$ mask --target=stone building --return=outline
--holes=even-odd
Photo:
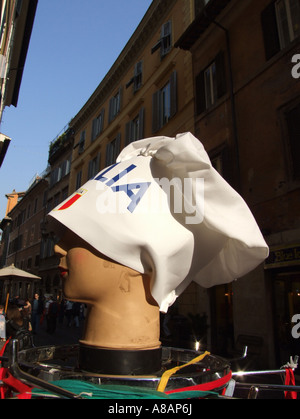
[[[220,349],[221,337],[226,333],[228,337],[231,330],[235,342],[239,339],[253,344],[264,360],[264,365],[283,363],[292,355],[299,354],[298,341],[292,338],[293,316],[300,312],[300,256],[299,252],[300,238],[300,151],[299,146],[300,124],[300,75],[297,63],[300,59],[300,3],[295,0],[236,0],[210,0],[178,41],[177,46],[192,53],[195,102],[195,134],[201,139],[220,172],[240,193],[249,205],[271,248],[270,258],[254,272],[229,287],[219,287],[211,291],[210,298],[211,314],[215,324],[212,342],[216,349]]]
[[[66,136],[53,144],[49,156],[51,171],[50,180],[44,200],[44,215],[66,196],[71,194],[102,169],[113,163],[121,150],[132,141],[158,135],[174,136],[179,133],[189,131],[202,141],[215,167],[242,196],[250,207],[271,249],[270,258],[253,272],[233,284],[206,290],[192,284],[178,300],[177,307],[179,316],[196,320],[206,344],[212,352],[230,356],[245,344],[261,367],[273,367],[286,362],[290,355],[299,354],[298,341],[292,338],[293,315],[300,313],[300,195],[299,149],[300,117],[300,8],[298,0],[154,0],[134,33],[107,74],[90,97],[70,123],[73,139],[65,143]],[[60,286],[53,258],[53,238],[47,236],[45,221],[42,216],[42,242],[38,274],[43,277],[42,292],[58,290]],[[10,258],[28,267],[28,257],[10,248]],[[10,240],[18,246],[15,229]],[[69,161],[72,153],[70,172],[65,171]]]
[[[71,160],[74,141],[73,132],[70,128],[66,128],[63,133],[56,138],[50,145],[48,163],[48,184],[47,193],[45,201],[45,207],[44,218],[41,227],[41,244],[40,251],[39,274],[43,280],[43,285],[42,294],[52,294],[57,296],[61,296],[62,292],[61,280],[58,269],[58,260],[54,253],[55,238],[48,232],[47,225],[47,219],[46,215],[55,207],[69,196],[69,179],[71,167]]]
[[[190,0],[181,1],[171,0],[154,0],[141,22],[110,70],[86,103],[70,123],[75,132],[75,146],[72,159],[72,165],[70,177],[70,192],[73,192],[101,169],[113,163],[123,147],[131,142],[143,138],[159,135],[175,136],[179,132],[194,131],[194,110],[191,57],[190,53],[174,48],[174,44],[189,24],[194,13]]]
[[[13,265],[18,268],[39,277],[41,234],[41,227],[45,213],[48,183],[45,178],[37,176],[25,194],[23,193],[18,202],[7,214],[1,224],[6,240],[6,247],[7,251],[5,261],[5,266],[9,266]],[[43,283],[30,283],[28,287],[27,281],[20,281],[18,287],[13,290],[12,298],[18,296],[22,298],[33,298],[34,292],[40,291]],[[11,194],[8,199],[14,196],[17,194]]]

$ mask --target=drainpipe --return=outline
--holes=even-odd
[[[232,63],[231,51],[230,42],[229,31],[222,25],[218,22],[214,20],[213,23],[225,32],[227,49],[227,55],[229,72],[230,84],[230,99],[231,105],[232,123],[233,137],[235,149],[235,156],[237,171],[236,188],[239,193],[241,193],[241,183],[240,160],[239,145],[238,136],[237,123],[236,112],[236,108],[234,90]]]

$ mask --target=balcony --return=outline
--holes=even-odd
[[[198,1],[195,1],[195,19],[191,25],[187,29],[179,39],[174,46],[186,50],[190,50],[194,44],[210,25],[214,22],[217,17],[225,7],[229,4],[231,0],[202,0]]]

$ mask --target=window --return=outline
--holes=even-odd
[[[46,210],[48,214],[52,209],[53,207],[53,200],[52,198],[48,200]]]
[[[79,148],[78,152],[83,154],[85,147],[86,132],[85,130],[81,132],[79,144]]]
[[[144,108],[142,108],[137,116],[131,121],[126,124],[125,144],[127,145],[135,141],[142,139],[144,136]]]
[[[89,162],[88,171],[88,179],[92,179],[93,178],[98,174],[100,167],[100,153],[98,153],[96,157],[95,157]]]
[[[212,165],[221,176],[223,173],[223,165],[222,158],[221,154],[214,156],[211,160]]]
[[[170,82],[168,82],[163,88],[161,91],[161,109],[162,125],[165,125],[169,120],[171,116],[171,91]]]
[[[226,77],[224,57],[223,51],[217,55],[215,59],[208,67],[198,74],[195,84],[196,86],[196,110],[197,116],[203,112],[213,106],[226,92]]]
[[[299,0],[278,0],[273,2],[263,11],[261,16],[265,47],[266,55],[267,61],[280,51],[286,47],[298,37],[300,36],[300,5]]]
[[[210,108],[217,100],[217,89],[216,68],[216,64],[214,61],[204,72],[204,78],[205,96],[206,108]]]
[[[195,0],[195,15],[196,17],[199,13],[203,12],[202,11],[205,7],[209,1],[210,0]]]
[[[46,207],[47,206],[48,194],[48,190],[46,190],[43,195],[43,207]]]
[[[68,158],[70,159],[65,160],[61,165],[52,170],[50,177],[50,188],[54,186],[56,183],[60,182],[61,179],[70,173],[71,163],[71,157]]]
[[[159,41],[154,46],[151,51],[152,54],[156,52],[156,51],[160,49],[160,54],[162,59],[163,58],[171,51],[172,45],[172,23],[173,22],[169,21],[163,25],[161,29],[161,37]]]
[[[36,214],[38,207],[38,198],[36,198],[34,206],[34,214]]]
[[[143,76],[143,62],[141,61],[135,65],[134,73],[134,77],[126,84],[126,88],[128,88],[132,85],[133,85],[133,89],[135,94],[142,86]]]
[[[121,135],[119,133],[116,138],[114,140],[107,144],[106,153],[106,166],[109,166],[115,163],[118,156],[120,152],[121,139]]]
[[[66,187],[62,190],[62,202],[66,200],[68,196],[68,186]]]
[[[212,165],[221,176],[230,184],[232,184],[233,180],[232,168],[233,164],[232,159],[232,154],[226,142],[210,152],[210,158]]]
[[[40,256],[41,255],[36,255],[35,258],[35,267],[39,266]]]
[[[155,133],[161,129],[177,112],[177,74],[175,70],[172,74],[170,79],[164,87],[153,95],[153,118],[152,125],[153,133]]]
[[[24,210],[18,215],[17,222],[17,227],[21,226],[25,221],[26,215],[26,210]]]
[[[77,173],[76,180],[76,190],[80,189],[80,188],[82,184],[82,171],[80,171]]]
[[[104,109],[103,109],[98,117],[93,120],[92,127],[91,141],[93,142],[101,133],[103,131],[104,123]]]
[[[8,253],[9,255],[13,253],[15,253],[21,250],[22,250],[23,244],[23,235],[20,235],[9,244],[9,249]]]
[[[300,35],[300,5],[299,0],[276,0],[276,14],[278,26],[280,43],[282,49],[289,45],[290,41],[291,42]]]
[[[29,244],[33,244],[34,243],[35,233],[35,225],[32,225],[30,231],[28,239],[29,240]]]
[[[115,96],[111,98],[109,106],[109,122],[112,122],[120,112],[121,108],[121,94],[122,92],[121,87],[118,92]]]
[[[71,165],[71,155],[69,158],[62,163],[61,168],[61,178],[62,178],[70,173]]]
[[[294,179],[300,179],[300,140],[299,142],[300,134],[300,104],[292,109],[287,110],[285,114],[288,135],[290,156],[292,171],[292,175]]]
[[[61,201],[60,198],[60,192],[58,193],[54,196],[54,208],[58,206]]]

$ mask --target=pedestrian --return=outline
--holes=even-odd
[[[75,326],[78,328],[79,328],[79,320],[81,304],[82,303],[76,302],[73,305],[72,312]]]
[[[32,301],[31,308],[32,308],[31,313],[31,320],[32,330],[33,334],[37,334],[39,330],[40,323],[44,308],[43,301],[40,297],[38,293],[37,292],[34,296],[34,300]]]
[[[26,300],[25,298],[25,303],[22,309],[22,312],[23,318],[27,318],[29,322],[31,321],[32,307],[30,302],[28,298]]]
[[[6,326],[5,317],[4,306],[2,305],[0,305],[0,341],[5,341],[6,339]]]
[[[23,317],[19,308],[15,305],[11,305],[7,307],[7,312],[6,333],[7,339],[14,340],[14,339],[18,340],[19,344],[19,350],[31,348],[33,346],[32,335],[29,329],[29,322]]]
[[[64,318],[65,314],[65,301],[66,300],[62,299],[59,305],[58,321],[62,326]]]
[[[73,302],[70,301],[66,301],[66,308],[65,312],[67,320],[67,326],[70,327],[71,327],[72,318],[73,310]]]
[[[56,300],[51,296],[49,302],[47,313],[47,332],[50,334],[54,334],[56,327],[58,312],[58,304]]]

